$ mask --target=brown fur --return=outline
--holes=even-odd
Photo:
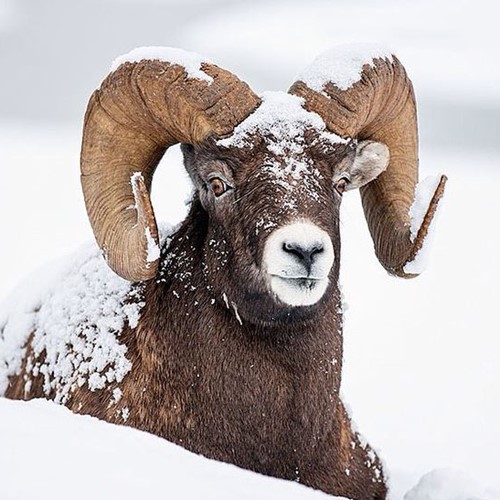
[[[84,387],[75,389],[66,405],[75,412],[92,415],[110,422],[125,424],[160,436],[210,458],[232,463],[261,473],[297,481],[332,494],[358,499],[384,499],[387,493],[380,460],[353,430],[339,395],[342,364],[342,318],[338,282],[340,254],[338,215],[340,196],[334,192],[332,182],[339,160],[351,155],[348,145],[333,151],[311,147],[307,151],[322,174],[317,200],[299,195],[300,205],[293,211],[282,210],[280,189],[266,180],[258,166],[266,161],[256,153],[227,154],[212,143],[200,148],[185,148],[186,165],[197,189],[189,215],[168,246],[163,248],[159,275],[143,287],[145,303],[137,329],[125,328],[119,340],[128,347],[127,357],[134,367],[119,386],[124,395],[115,404],[112,399],[113,386],[93,392]],[[299,216],[308,218],[331,235],[336,259],[330,274],[330,287],[320,301],[312,306],[295,308],[285,306],[272,299],[259,267],[264,241],[270,230],[256,231],[257,220],[264,214],[281,226]],[[221,169],[233,178],[234,192],[215,201],[204,191],[207,172]],[[7,397],[21,399],[45,397],[40,377],[33,377],[30,390],[25,391],[26,365],[21,373],[10,380]],[[235,312],[235,306],[243,321],[240,325]],[[33,353],[28,342],[26,359]],[[227,295],[228,309],[223,294]]]

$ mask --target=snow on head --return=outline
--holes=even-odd
[[[313,131],[315,139],[331,146],[348,143],[349,139],[342,138],[328,131],[322,118],[316,113],[307,111],[304,107],[304,98],[283,92],[266,92],[261,95],[262,102],[259,107],[234,129],[232,135],[216,142],[220,146],[252,149],[258,140],[264,142],[266,155],[260,172],[273,182],[280,190],[282,209],[294,213],[297,206],[297,197],[305,194],[308,198],[317,199],[321,174],[309,155],[306,140],[306,132]]]
[[[151,46],[153,47],[142,47],[134,49],[128,53],[116,58],[111,65],[110,72],[115,71],[121,65],[128,62],[133,63],[139,62],[145,60],[157,60],[181,66],[186,70],[188,78],[202,80],[211,83],[213,78],[200,69],[203,63],[210,64],[211,62],[197,53],[191,52],[176,48]]]
[[[53,394],[56,402],[64,403],[76,387],[87,385],[90,390],[100,389],[113,382],[120,382],[132,367],[126,356],[127,347],[119,343],[119,336],[126,324],[133,328],[137,327],[140,311],[144,304],[140,301],[137,290],[128,282],[114,274],[106,264],[97,247],[93,244],[84,248],[66,263],[62,264],[63,272],[56,272],[60,278],[55,281],[36,299],[25,302],[24,297],[29,290],[20,290],[18,303],[13,307],[2,307],[2,317],[0,321],[0,395],[6,390],[9,376],[18,373],[26,356],[26,372],[43,377],[43,387],[46,395]],[[30,335],[32,348],[28,353],[25,347]],[[27,391],[30,383],[26,376]]]
[[[341,90],[346,90],[351,87],[360,80],[363,68],[366,64],[373,66],[375,59],[385,59],[392,61],[393,57],[391,51],[384,47],[376,44],[350,44],[335,47],[321,54],[307,67],[297,76],[296,80],[302,81],[310,88],[318,92],[323,93],[324,86],[329,82],[336,86]]]
[[[432,199],[441,180],[441,175],[429,176],[424,179],[416,186],[415,193],[415,198],[409,212],[410,218],[410,238],[412,242],[416,239],[417,235],[429,208]],[[406,264],[403,269],[405,273],[412,274],[421,274],[427,267],[435,226],[442,204],[442,198],[438,203],[436,211],[429,226],[427,234],[421,248],[417,253],[414,259]]]
[[[304,145],[304,133],[308,130],[315,130],[324,138],[333,143],[347,142],[345,140],[327,130],[324,122],[318,114],[306,110],[303,106],[304,102],[303,98],[283,92],[267,92],[261,95],[262,102],[259,107],[235,128],[231,136],[216,142],[221,147],[252,147],[252,136],[257,135],[264,139],[269,150],[276,155],[282,155],[288,153],[302,153]]]

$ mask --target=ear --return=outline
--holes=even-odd
[[[380,175],[388,166],[390,156],[388,147],[382,143],[369,140],[365,140],[358,144],[354,161],[345,173],[339,173],[340,177],[344,176],[348,178],[349,182],[348,181],[345,187],[346,190],[358,189],[371,181]]]

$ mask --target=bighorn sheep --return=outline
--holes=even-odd
[[[418,175],[416,106],[412,86],[400,61],[390,53],[371,48],[343,47],[324,54],[300,75],[288,92],[256,94],[236,76],[193,54],[173,49],[136,50],[116,62],[110,74],[91,97],[85,118],[81,156],[81,181],[89,218],[98,244],[113,274],[93,250],[87,251],[46,298],[27,317],[23,328],[10,316],[0,324],[0,391],[12,398],[49,397],[79,412],[146,430],[209,457],[355,499],[386,498],[386,482],[379,458],[354,430],[339,396],[342,359],[342,313],[338,282],[340,257],[339,210],[343,191],[359,188],[376,255],[389,274],[411,278],[420,271],[418,261],[446,181],[444,175],[414,202]],[[176,231],[161,242],[149,196],[154,170],[167,148],[181,142],[186,166],[195,188],[188,217]]]

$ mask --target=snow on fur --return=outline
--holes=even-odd
[[[308,66],[298,75],[296,79],[302,81],[310,88],[318,92],[323,93],[324,86],[329,82],[341,90],[347,90],[361,79],[363,67],[367,64],[373,66],[375,59],[385,59],[392,62],[393,57],[392,52],[385,47],[375,44],[350,44],[348,45],[340,45],[322,53]]]
[[[279,91],[268,91],[261,95],[262,102],[259,107],[235,128],[231,136],[218,141],[218,146],[229,147],[252,147],[252,136],[259,135],[265,140],[268,148],[271,152],[277,155],[292,154],[299,154],[303,152],[304,146],[304,134],[306,130],[311,129],[315,130],[332,143],[346,142],[345,140],[327,130],[324,121],[317,113],[309,112],[304,107],[304,98]]]
[[[120,382],[131,369],[131,364],[126,356],[126,347],[119,342],[119,336],[126,324],[133,328],[137,325],[142,304],[138,297],[138,290],[109,269],[96,246],[92,244],[84,247],[72,258],[70,265],[64,264],[65,272],[59,274],[59,279],[49,285],[49,289],[43,292],[39,299],[30,301],[31,305],[4,312],[0,325],[0,394],[4,392],[8,382],[7,378],[19,372],[26,353],[25,345],[32,334],[31,344],[33,351],[26,360],[26,370],[34,376],[42,375],[44,383],[43,387],[46,395],[55,394],[55,402],[63,403],[67,400],[73,390],[86,384],[90,390],[100,389],[113,382]],[[30,389],[30,382],[26,376],[26,390]]]
[[[29,277],[0,307],[0,397],[4,394],[8,384],[8,377],[19,373],[27,353],[26,346],[30,336],[33,350],[26,362],[27,371],[36,376],[43,376],[45,395],[53,393],[55,402],[64,403],[76,387],[86,385],[91,390],[101,389],[112,383],[121,381],[131,368],[131,362],[126,358],[127,348],[120,343],[120,334],[127,323],[132,329],[137,326],[143,304],[140,285],[134,285],[115,274],[107,265],[99,249],[94,243],[82,246],[74,255],[46,267]],[[160,245],[168,245],[168,240],[177,228],[166,223],[159,226]],[[26,376],[26,392],[30,389],[30,379]],[[117,399],[119,393],[115,391],[112,398]]]
[[[351,423],[351,427],[359,442],[359,446],[367,453],[366,465],[372,470],[377,480],[383,478],[383,474],[387,472],[389,469],[380,450],[376,449],[369,445],[364,435],[359,430],[359,428],[353,416],[353,412],[351,406],[346,401],[345,395],[341,390],[341,399],[342,403]],[[350,445],[353,450],[356,446],[356,441],[351,441]],[[377,457],[382,466],[382,470],[377,466],[376,459]],[[390,481],[390,477],[385,479]]]
[[[410,237],[412,242],[414,241],[422,224],[429,207],[431,201],[440,182],[441,175],[429,176],[418,183],[415,190],[415,198],[409,212],[410,218]],[[442,200],[440,200],[433,218],[428,229],[428,232],[420,250],[416,254],[415,258],[404,266],[404,272],[411,274],[419,274],[426,270],[428,262],[436,221],[441,208]]]
[[[137,48],[115,59],[111,65],[110,72],[115,71],[121,65],[128,62],[133,63],[139,62],[145,60],[158,60],[181,66],[186,70],[188,78],[196,79],[206,81],[209,83],[213,82],[213,78],[200,69],[203,63],[210,64],[211,62],[200,55],[196,53],[176,48],[151,46]]]

